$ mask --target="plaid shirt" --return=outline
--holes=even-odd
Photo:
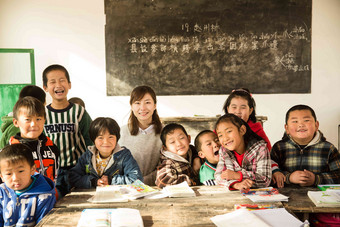
[[[271,158],[278,163],[279,169],[275,171],[281,171],[286,177],[286,183],[290,184],[289,179],[291,173],[297,170],[303,171],[305,169],[315,173],[315,186],[319,184],[340,184],[340,154],[333,144],[329,143],[319,130],[310,143],[302,149],[292,138],[285,134],[281,140],[274,144],[271,153]]]
[[[181,183],[185,181],[187,182],[189,186],[196,184],[198,177],[194,172],[192,168],[193,154],[190,148],[188,152],[188,157],[189,161],[182,157],[178,155],[168,151],[161,151],[161,164],[158,166],[157,171],[156,182],[155,182],[158,187],[162,188],[168,185],[175,185]]]
[[[215,179],[218,185],[226,186],[229,190],[233,189],[230,186],[235,183],[240,182],[244,179],[249,179],[255,182],[254,187],[267,187],[270,183],[272,174],[271,171],[271,164],[270,155],[265,142],[261,140],[249,144],[246,151],[242,162],[242,166],[239,165],[233,152],[228,150],[221,146],[219,153],[219,161],[216,168]],[[226,180],[221,178],[222,171],[227,169],[232,170],[236,172],[240,172],[242,176],[242,179],[236,180]]]

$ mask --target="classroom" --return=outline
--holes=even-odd
[[[35,85],[42,87],[43,82],[41,76],[44,69],[50,64],[60,64],[66,67],[71,77],[72,87],[69,91],[68,97],[79,97],[83,99],[86,105],[86,109],[92,119],[99,117],[110,117],[116,120],[120,126],[125,125],[128,120],[131,108],[129,102],[129,96],[111,96],[107,94],[107,72],[105,32],[106,19],[104,0],[99,1],[87,0],[61,0],[57,1],[49,0],[0,0],[0,25],[2,32],[0,39],[0,48],[12,49],[34,49],[35,73]],[[290,107],[297,104],[305,104],[311,106],[315,111],[320,123],[319,129],[323,132],[327,139],[339,149],[340,139],[340,103],[338,99],[340,95],[340,77],[338,67],[340,63],[340,44],[339,40],[340,32],[340,0],[312,0],[311,55],[311,93],[256,93],[252,95],[256,101],[256,115],[268,117],[262,126],[272,144],[281,139],[284,131],[285,114]],[[223,114],[222,108],[229,92],[223,94],[201,95],[157,95],[157,110],[160,117],[191,117],[198,116],[212,117]],[[51,103],[51,98],[47,93],[46,104]]]

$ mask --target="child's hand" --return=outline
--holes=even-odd
[[[201,161],[199,157],[196,157],[193,161],[193,169],[196,174],[200,172],[199,171],[201,166]]]
[[[286,181],[286,177],[285,176],[282,172],[278,171],[273,174],[273,178],[272,179],[274,183],[276,183],[278,188],[283,188],[284,186],[284,182]]]
[[[228,170],[222,171],[221,176],[222,179],[229,180],[239,180],[240,178],[240,173],[227,169]]]
[[[108,185],[108,177],[105,175],[103,175],[97,182],[97,186],[103,186]]]
[[[301,186],[309,186],[313,185],[315,180],[315,174],[307,170],[303,170],[305,171],[295,171],[291,174],[289,179],[291,183],[299,184]]]
[[[246,190],[250,188],[251,188],[251,187],[254,183],[254,182],[248,179],[244,179],[246,180],[241,181],[243,182],[235,183],[233,186],[234,189],[241,190]]]

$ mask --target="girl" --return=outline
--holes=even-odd
[[[156,171],[160,158],[160,152],[162,145],[160,138],[160,133],[162,129],[162,124],[157,113],[156,104],[157,102],[155,93],[151,87],[147,86],[137,86],[131,93],[130,99],[131,113],[128,121],[128,125],[123,126],[121,132],[122,136],[121,140],[121,144],[129,147],[133,156],[136,160],[140,168],[144,178],[144,183],[148,185],[155,185],[156,175]]]
[[[247,189],[251,187],[267,187],[270,183],[272,174],[271,169],[271,165],[269,152],[263,139],[253,132],[245,122],[240,118],[233,114],[225,114],[218,119],[215,129],[219,139],[221,146],[219,153],[220,158],[216,168],[215,177],[217,184],[225,186],[229,188],[229,190],[238,189],[238,190]]]
[[[75,167],[70,170],[69,178],[71,186],[79,188],[94,188],[98,186],[125,184],[131,184],[137,179],[143,180],[141,172],[136,161],[127,148],[119,146],[118,141],[120,137],[120,128],[115,120],[111,118],[105,118],[101,117],[96,119],[90,124],[89,133],[90,138],[94,142],[95,146],[89,146],[87,151],[80,157]]]
[[[267,144],[267,147],[270,152],[271,148],[271,144],[263,129],[263,128],[260,122],[256,122],[256,115],[255,110],[256,104],[250,92],[247,88],[240,88],[242,89],[237,89],[232,91],[230,95],[228,97],[224,105],[223,109],[225,113],[230,113],[234,114],[244,120],[255,133],[264,139]]]

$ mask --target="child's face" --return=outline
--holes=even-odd
[[[149,93],[146,93],[142,99],[134,102],[131,106],[131,109],[134,115],[138,120],[140,122],[152,121],[152,116],[153,114],[156,109],[156,105],[152,97]]]
[[[69,83],[66,76],[64,72],[59,70],[53,70],[46,75],[47,79],[47,86],[44,86],[45,91],[49,93],[51,96],[53,100],[63,100],[67,99],[68,90],[71,89],[71,83]]]
[[[245,147],[243,135],[245,134],[246,130],[245,126],[243,124],[239,130],[233,123],[229,122],[222,122],[217,125],[216,131],[220,142],[223,147],[231,151],[236,151],[237,153],[242,154],[245,152]]]
[[[95,145],[99,152],[101,157],[104,158],[106,158],[110,156],[115,148],[117,143],[117,137],[114,135],[110,134],[108,130],[104,130],[106,131],[99,133],[101,134],[97,136],[94,142],[95,142]]]
[[[221,145],[216,134],[212,132],[211,133],[207,133],[203,135],[199,138],[201,145],[201,150],[199,151],[199,155],[201,158],[205,158],[209,163],[213,164],[217,164],[219,160],[219,149]]]
[[[0,161],[1,169],[1,175],[0,173],[1,178],[5,183],[8,187],[14,190],[22,190],[28,187],[32,182],[31,176],[34,174],[36,169],[34,164],[32,168],[26,160],[21,160],[15,163],[12,163],[5,159]]]
[[[189,149],[190,140],[190,136],[188,136],[180,129],[175,129],[173,132],[166,135],[166,150],[179,155],[185,158],[187,157],[187,153]]]
[[[289,117],[285,126],[286,133],[292,137],[294,141],[298,143],[300,145],[306,145],[313,139],[314,135],[318,130],[319,124],[319,122],[314,119],[310,111],[308,110],[296,110],[289,113]]]
[[[227,107],[228,113],[234,114],[235,115],[242,119],[246,122],[248,122],[249,117],[251,114],[253,110],[253,108],[250,108],[247,100],[241,97],[233,97],[231,101],[229,106]]]
[[[43,132],[45,120],[44,116],[32,116],[28,115],[26,110],[24,108],[20,108],[19,113],[17,119],[13,119],[13,122],[14,126],[18,127],[20,130],[21,137],[36,140],[41,134]]]

